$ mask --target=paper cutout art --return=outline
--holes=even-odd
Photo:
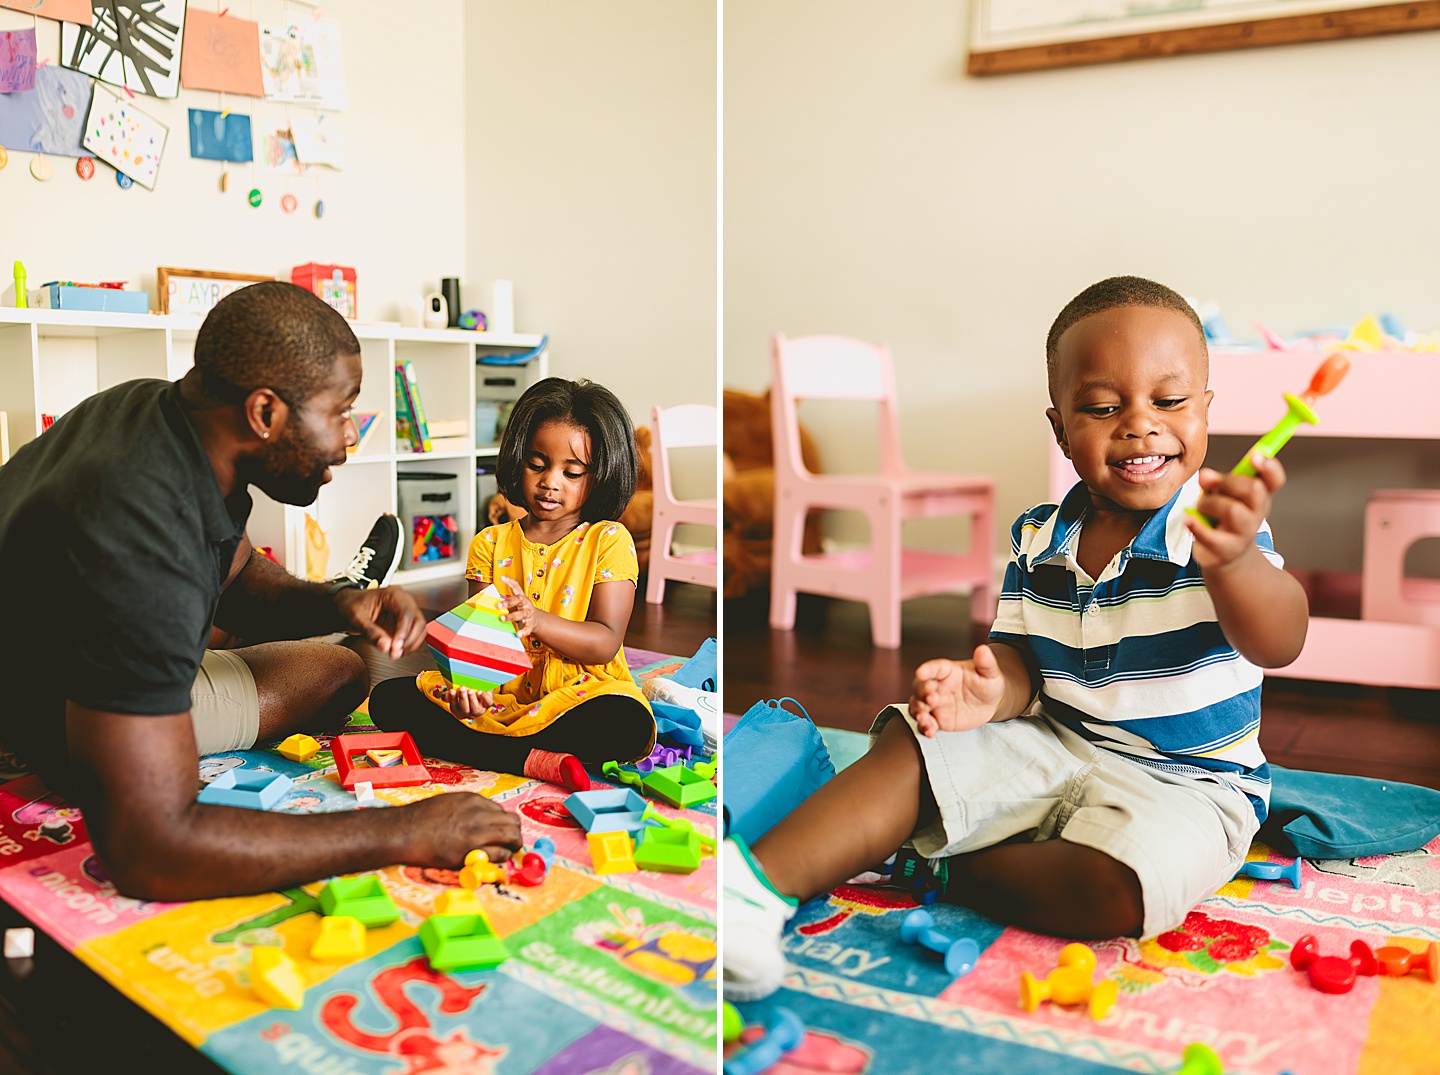
[[[83,144],[99,159],[148,189],[153,189],[169,129],[158,120],[136,108],[133,100],[121,97],[108,87],[97,82],[86,123]]]
[[[33,28],[0,32],[0,94],[32,90],[35,82],[36,58],[36,34]]]
[[[288,128],[272,130],[266,137],[265,162],[270,170],[290,174],[303,174],[303,166],[297,155],[291,132]]]
[[[321,165],[342,171],[345,166],[345,147],[336,119],[321,112],[312,119],[297,117],[292,120],[290,131],[298,160],[306,167]]]
[[[259,27],[257,23],[229,16],[222,17],[214,13],[189,7],[185,23],[181,67],[181,85],[186,88],[208,90],[260,97],[264,94],[261,72]]]
[[[39,152],[68,157],[89,156],[82,146],[85,115],[90,103],[92,82],[86,75],[47,64],[35,71],[35,89],[0,95],[0,144],[8,149]]]
[[[302,25],[281,26],[265,25],[260,26],[262,73],[265,97],[272,100],[309,104],[333,110],[343,110],[345,106],[343,67],[338,24],[334,20],[316,19]]]
[[[191,158],[241,163],[253,161],[253,147],[250,116],[237,113],[189,109],[190,154]]]
[[[92,19],[92,5],[90,0],[0,0],[0,8],[7,8],[54,20],[89,25]]]
[[[93,0],[93,21],[86,27],[64,22],[61,28],[61,63],[103,81],[153,96],[171,98],[178,95],[181,46],[186,10],[184,0]]]

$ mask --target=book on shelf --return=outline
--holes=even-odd
[[[414,452],[427,452],[431,450],[429,432],[425,421],[423,406],[420,400],[418,382],[412,362],[408,360],[395,364],[396,390],[397,438],[406,439]]]
[[[378,417],[378,413],[355,411],[351,416],[357,432],[357,440],[356,444],[347,448],[347,454],[353,455],[359,452],[365,445],[375,427]]]
[[[413,362],[406,360],[396,364],[397,389],[397,415],[403,398],[404,414],[408,422],[408,434],[413,452],[428,452],[432,450],[431,439],[419,390],[418,379]]]

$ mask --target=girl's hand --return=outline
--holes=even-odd
[[[1256,453],[1249,459],[1258,476],[1222,475],[1208,468],[1200,470],[1200,483],[1203,493],[1196,504],[1196,509],[1215,521],[1212,528],[1192,517],[1185,520],[1194,539],[1193,556],[1204,572],[1223,569],[1249,555],[1259,555],[1255,540],[1260,525],[1269,512],[1274,494],[1285,485],[1285,473],[1279,461]]]
[[[501,602],[506,611],[502,619],[513,624],[516,628],[517,637],[524,638],[534,632],[539,611],[525,593],[522,587],[515,580],[501,576],[497,581],[505,583],[512,592],[501,597]]]
[[[987,644],[976,647],[971,660],[958,662],[945,659],[934,659],[923,664],[916,670],[909,707],[921,734],[933,738],[937,731],[964,731],[980,726],[992,718],[1005,691],[1005,679],[994,653]]]
[[[433,689],[434,697],[443,701],[449,706],[453,716],[478,716],[494,704],[493,692],[489,691],[478,691],[468,688],[453,688],[442,685]]]

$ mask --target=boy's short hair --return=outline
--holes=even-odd
[[[1137,276],[1114,276],[1090,285],[1068,302],[1056,318],[1049,330],[1046,343],[1047,377],[1050,394],[1054,402],[1057,367],[1058,344],[1064,333],[1077,322],[1091,315],[1121,306],[1140,306],[1169,309],[1182,314],[1193,324],[1208,360],[1208,347],[1203,326],[1196,311],[1183,296],[1163,284]]]
[[[591,458],[588,468],[592,481],[591,488],[580,514],[586,523],[619,518],[633,495],[638,478],[638,462],[633,424],[627,411],[611,391],[591,381],[549,377],[533,384],[517,401],[506,424],[498,454],[496,474],[498,488],[508,501],[530,509],[523,492],[522,480],[533,436],[544,423],[557,420],[584,429],[590,436]]]
[[[195,339],[194,358],[204,392],[213,399],[239,404],[256,388],[270,388],[291,407],[301,406],[331,379],[337,354],[359,354],[361,346],[344,317],[311,292],[284,281],[265,281],[243,287],[226,296],[208,313]]]

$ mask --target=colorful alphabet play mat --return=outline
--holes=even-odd
[[[434,781],[428,786],[374,790],[380,808],[443,792],[476,791],[520,814],[526,847],[545,835],[556,843],[556,859],[540,888],[486,884],[478,900],[511,956],[493,970],[441,974],[430,969],[417,932],[440,894],[458,885],[454,871],[392,866],[377,873],[403,917],[367,933],[365,958],[342,964],[314,962],[307,957],[320,925],[318,884],[264,895],[183,903],[144,903],[119,896],[103,874],[78,812],[26,775],[0,785],[0,894],[41,929],[222,1067],[235,1073],[324,1072],[334,1075],[413,1075],[424,1071],[474,1075],[691,1074],[714,1071],[717,994],[716,879],[713,856],[691,874],[640,872],[594,875],[585,832],[563,811],[564,788],[427,759]],[[293,786],[272,810],[302,814],[357,808],[356,797],[340,789],[329,749],[301,764],[266,749],[202,758],[202,780],[230,771],[265,769],[292,777]],[[249,983],[249,949],[281,945],[297,962],[306,987],[300,1011],[272,1008],[258,1000]],[[639,677],[674,671],[682,660],[631,649],[626,654]],[[715,833],[714,801],[682,812],[657,802],[661,814],[691,818],[699,832]],[[356,714],[349,731],[370,731],[368,717]]]
[[[1304,861],[1298,890],[1284,881],[1234,880],[1193,912],[1181,928],[1152,939],[1095,942],[1095,981],[1114,980],[1119,996],[1110,1014],[1096,1022],[1082,1005],[1068,1009],[1045,1002],[1030,1015],[1019,1006],[1019,980],[1025,970],[1042,980],[1055,967],[1064,942],[996,924],[960,907],[933,905],[934,927],[950,938],[972,937],[980,957],[970,973],[952,979],[936,952],[901,940],[901,923],[917,904],[904,889],[849,884],[801,907],[784,939],[792,970],[780,992],[763,1002],[739,1006],[748,1023],[774,1024],[777,1006],[792,1010],[807,1028],[800,1048],[770,1070],[771,1075],[931,1075],[939,1071],[1045,1075],[1087,1075],[1100,1072],[1176,1073],[1186,1044],[1204,1041],[1222,1057],[1225,1075],[1419,1075],[1440,1072],[1440,988],[1418,972],[1403,977],[1359,976],[1350,992],[1336,996],[1320,992],[1290,962],[1291,949],[1304,934],[1315,935],[1323,955],[1349,957],[1352,941],[1421,951],[1440,938],[1440,842],[1440,837],[1418,852],[1352,860]],[[1291,862],[1257,842],[1250,858]],[[824,732],[839,765],[846,748]]]

